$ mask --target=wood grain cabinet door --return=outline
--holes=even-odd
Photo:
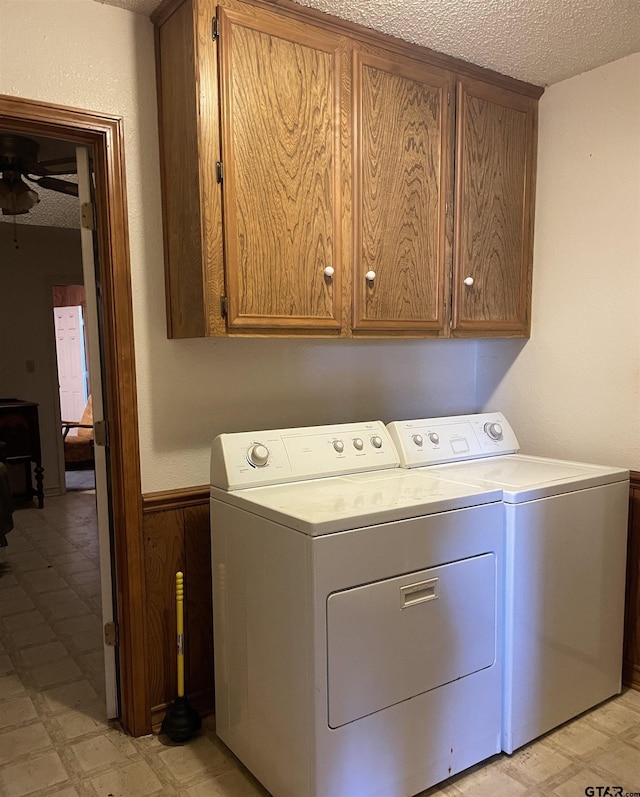
[[[456,181],[452,327],[454,334],[481,336],[528,336],[530,325],[531,281],[537,116],[537,102],[533,99],[507,90],[469,79],[458,81],[456,139]]]
[[[353,101],[354,105],[354,330],[443,335],[445,327],[445,301],[448,291],[447,245],[445,207],[451,188],[451,166],[452,126],[449,102],[453,90],[452,73],[397,55],[380,56],[356,51],[354,55]]]
[[[342,61],[340,37],[306,24],[249,5],[239,8],[219,7],[223,177],[223,210],[229,330],[272,328],[318,331],[341,327],[341,73]],[[331,276],[325,275],[325,269],[334,269]]]

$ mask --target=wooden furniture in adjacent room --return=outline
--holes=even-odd
[[[156,25],[169,337],[216,335],[290,335],[334,337],[395,336],[423,337],[478,336],[524,337],[529,335],[538,100],[543,89],[283,0],[165,0],[151,17]]]
[[[0,440],[0,547],[7,547],[6,535],[13,529],[13,505],[6,461],[6,444]]]
[[[71,470],[87,468],[94,468],[94,434],[92,400],[91,394],[79,422],[62,421],[62,428],[64,451],[65,468]],[[71,433],[73,429],[75,433]]]
[[[13,398],[0,399],[0,440],[6,444],[5,461],[10,473],[14,466],[20,466],[23,473],[23,481],[16,487],[12,481],[12,492],[15,498],[30,500],[33,496],[37,496],[39,509],[43,507],[44,500],[43,483],[43,469],[41,461],[41,454],[38,411],[38,404]],[[32,485],[35,476],[35,487]]]

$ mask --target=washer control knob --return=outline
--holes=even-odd
[[[269,457],[269,451],[267,447],[261,444],[255,444],[249,448],[248,457],[250,463],[257,467],[262,467],[267,464]]]
[[[344,444],[342,440],[335,440],[333,443],[333,447],[336,452],[341,454],[344,450]]]
[[[423,437],[419,434],[414,434],[413,436],[412,434],[412,439],[416,446],[421,447],[423,444]]]
[[[382,444],[383,444],[382,440],[380,436],[375,435],[371,439],[371,443],[374,448],[378,449],[382,448]]]
[[[352,441],[354,446],[358,451],[362,451],[364,446],[364,441],[360,438],[356,438]]]
[[[435,445],[439,444],[440,438],[439,439],[439,434],[435,432],[430,432],[428,435],[430,441]]]
[[[503,434],[503,430],[501,424],[494,422],[487,422],[484,427],[485,432],[491,439],[496,440],[500,440]]]

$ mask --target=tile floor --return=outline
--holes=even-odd
[[[216,737],[213,718],[205,719],[201,734],[185,746],[170,745],[161,737],[130,738],[105,717],[97,545],[92,482],[87,474],[72,477],[77,489],[63,497],[48,497],[43,510],[28,508],[15,512],[16,527],[8,537],[9,546],[0,551],[0,796],[6,797],[139,797],[173,795],[188,797],[265,797],[269,796]],[[624,792],[640,792],[640,692],[628,691],[511,756],[500,755],[424,793],[421,797],[511,797],[530,796],[580,797],[588,786],[621,786]]]

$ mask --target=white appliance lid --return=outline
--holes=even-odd
[[[428,467],[428,472],[432,475],[450,480],[454,479],[466,483],[498,487],[503,491],[503,500],[507,503],[519,503],[525,501],[625,480],[629,478],[628,470],[617,468],[518,454],[507,455]]]
[[[211,499],[222,501],[312,536],[356,529],[381,523],[396,521],[500,501],[502,492],[496,488],[435,478],[423,471],[406,472],[397,468],[384,471],[371,472],[245,489],[238,491],[226,491],[215,487],[211,488]]]

